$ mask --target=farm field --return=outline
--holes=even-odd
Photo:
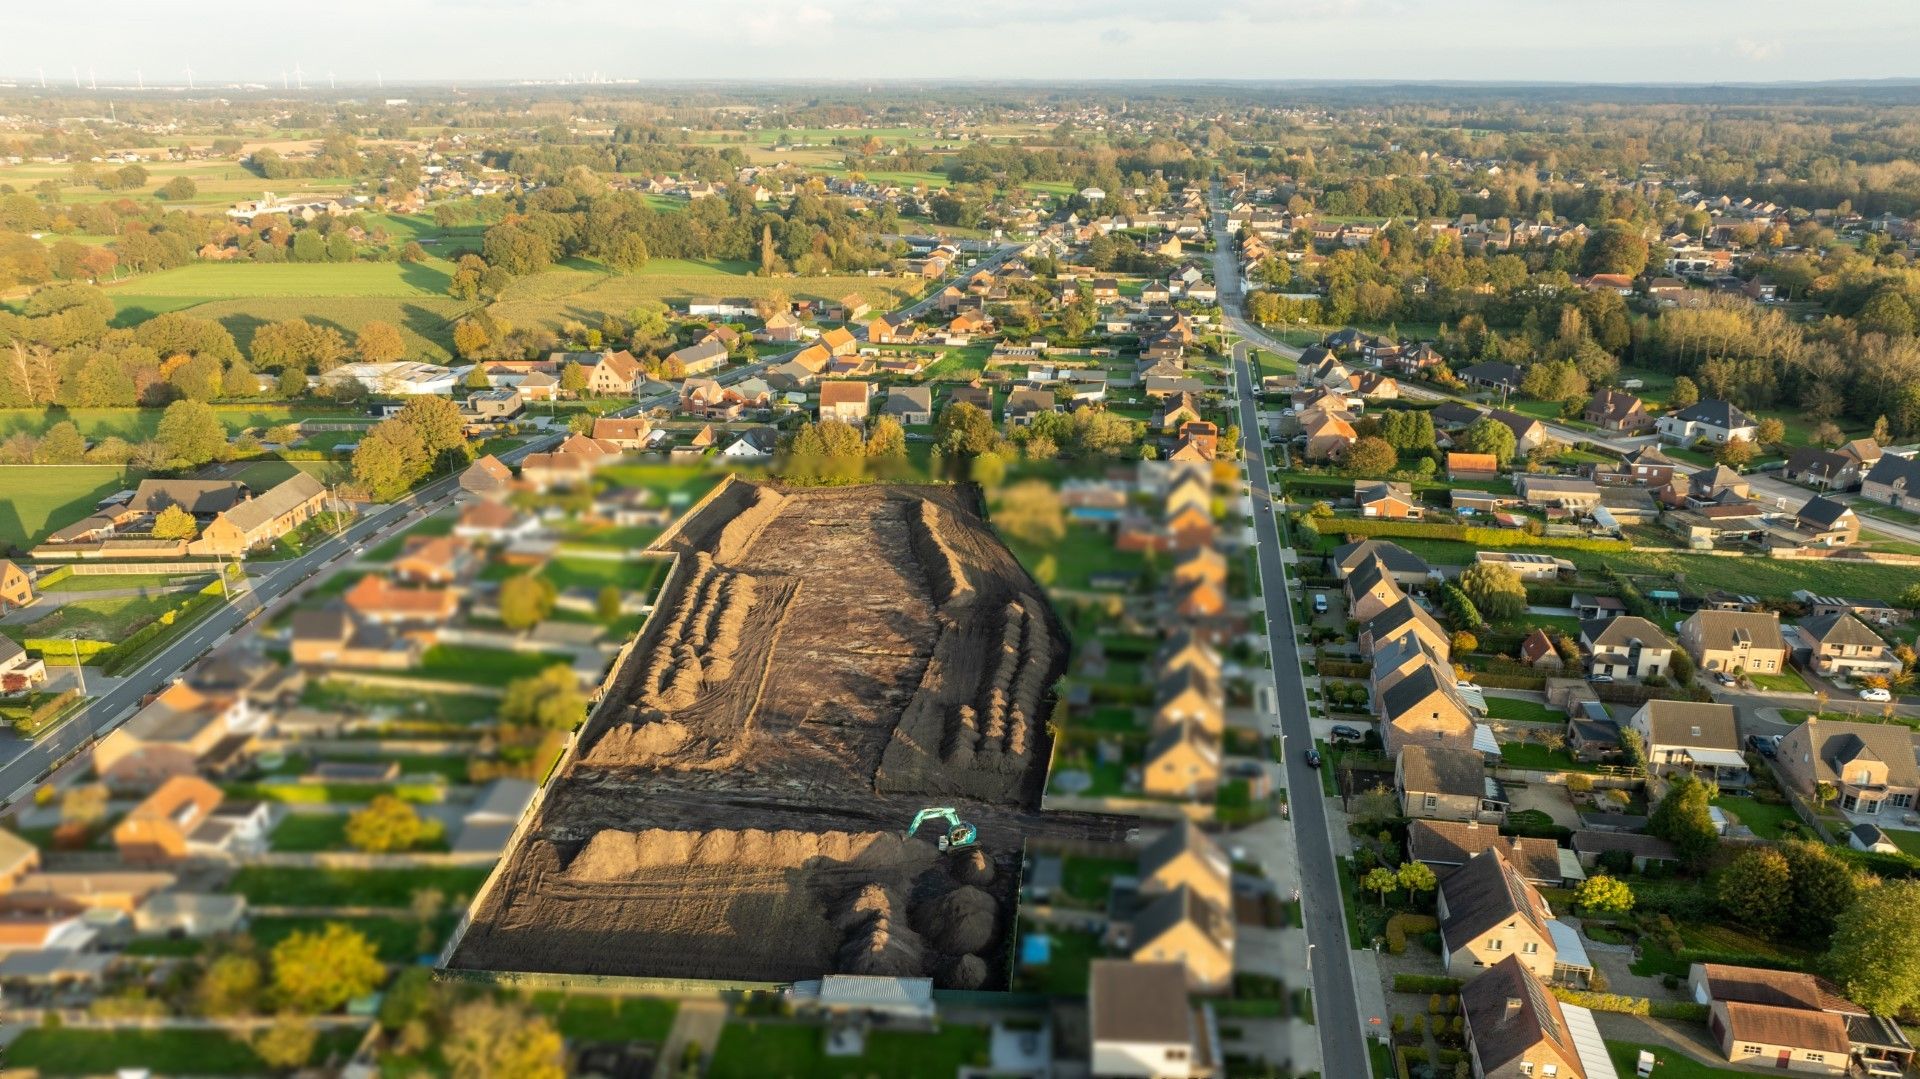
[[[6,493],[0,500],[0,549],[25,550],[51,532],[90,515],[99,499],[136,484],[141,474],[118,466],[96,465],[0,466],[0,490]]]
[[[155,408],[0,409],[0,439],[20,431],[38,434],[62,420],[71,420],[86,438],[93,440],[115,435],[129,441],[143,441],[154,437],[164,410]],[[216,405],[212,406],[215,414],[227,429],[230,436],[248,429],[258,429],[309,419],[366,420],[365,413],[318,405]]]
[[[149,180],[144,186],[111,192],[88,185],[63,187],[59,196],[63,203],[94,203],[126,198],[141,200],[151,199],[161,186],[176,177],[186,176],[199,188],[193,198],[166,204],[171,207],[222,207],[240,199],[259,198],[269,189],[282,196],[334,194],[353,188],[359,182],[349,177],[338,177],[267,180],[233,160],[206,160],[198,161],[141,161]],[[35,162],[0,168],[0,182],[26,188],[48,179],[64,184],[72,174],[70,164]],[[95,167],[100,174],[108,173],[119,166],[103,163]]]
[[[108,290],[119,302],[148,297],[219,299],[248,296],[277,297],[444,296],[453,266],[444,260],[431,259],[418,263],[356,261],[349,263],[294,263],[202,262],[134,278]]]
[[[740,267],[728,263],[661,260],[634,274],[616,274],[579,260],[515,282],[489,310],[519,327],[540,324],[556,327],[570,319],[593,323],[610,314],[623,317],[640,304],[651,301],[677,305],[699,296],[765,297],[778,294],[793,299],[835,300],[856,292],[877,310],[891,310],[912,301],[928,284],[919,278],[842,275],[792,278],[770,278],[727,272]]]

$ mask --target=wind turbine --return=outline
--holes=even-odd
[[[89,72],[89,90],[97,90],[97,83],[95,70],[90,65]]]
[[[304,91],[303,71],[299,62],[297,60],[294,72],[294,76],[297,90]]]
[[[38,69],[39,80],[41,89],[46,89],[46,78],[44,72],[44,67],[39,67]]]
[[[144,91],[144,79],[142,69],[136,67],[136,76],[138,87],[140,90]]]
[[[73,81],[75,89],[79,89],[81,85],[76,66],[71,67],[72,73]]]
[[[328,75],[330,92],[335,89],[335,78],[333,70],[329,70]]]
[[[193,73],[190,64],[188,64],[185,69],[189,87],[190,90],[194,89]]]

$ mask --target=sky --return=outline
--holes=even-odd
[[[574,77],[657,80],[808,79],[819,80],[1318,79],[1606,82],[1761,82],[1920,77],[1920,3],[1908,0],[1285,0],[697,0],[331,0],[319,5],[272,0],[82,0],[74,5],[9,3],[0,37],[0,77],[68,83],[92,69],[101,83],[182,84],[190,66],[197,81],[277,82],[298,65],[310,87],[325,86],[329,71],[341,82],[487,82]]]

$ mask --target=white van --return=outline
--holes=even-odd
[[[1313,606],[1314,613],[1318,615],[1327,613],[1329,607],[1327,595],[1324,593],[1316,593],[1314,597]]]

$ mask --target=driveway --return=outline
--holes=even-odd
[[[1578,830],[1581,826],[1578,814],[1566,795],[1565,788],[1555,784],[1535,783],[1523,787],[1515,786],[1509,788],[1512,811],[1535,810],[1546,813],[1556,824]]]

